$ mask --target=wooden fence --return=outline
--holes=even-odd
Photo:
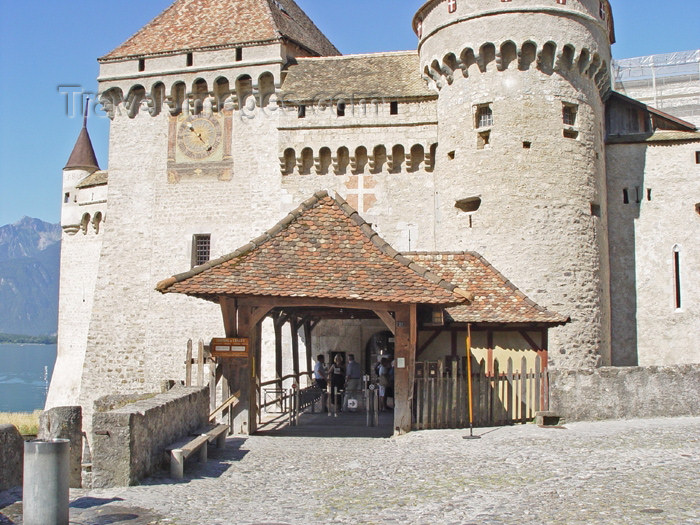
[[[516,423],[525,423],[534,419],[535,412],[549,409],[549,389],[547,371],[542,365],[542,358],[537,356],[533,369],[527,370],[526,358],[521,358],[518,368],[511,357],[503,365],[495,359],[492,373],[488,373],[485,361],[477,362],[472,359],[472,402],[474,427],[510,425]],[[413,428],[417,430],[426,429],[462,428],[469,427],[469,410],[465,358],[460,362],[452,360],[446,364],[442,361],[416,363],[416,374],[413,403]]]

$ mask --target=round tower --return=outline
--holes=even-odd
[[[414,19],[423,76],[438,93],[438,147],[435,171],[438,203],[438,250],[460,248],[478,251],[534,301],[571,318],[570,324],[549,331],[550,363],[562,367],[578,367],[610,363],[609,282],[605,193],[604,100],[610,89],[611,44],[614,40],[611,10],[608,0],[430,0],[420,8]]]

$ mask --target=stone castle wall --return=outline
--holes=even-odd
[[[613,340],[616,347],[621,347],[620,360],[613,364],[649,366],[676,363],[700,363],[700,346],[688,344],[686,335],[700,333],[700,309],[695,298],[700,297],[700,284],[694,276],[700,275],[700,246],[698,234],[700,215],[696,207],[700,198],[700,165],[696,163],[696,151],[700,150],[697,142],[681,143],[610,144],[607,149],[609,216],[612,272],[615,277],[611,283],[613,302]],[[678,251],[680,266],[681,304],[679,309],[676,304],[674,249]],[[628,196],[625,204],[624,190]]]
[[[424,75],[439,90],[438,115],[440,141],[436,157],[436,191],[440,200],[437,249],[465,249],[478,251],[534,301],[571,318],[571,323],[550,331],[551,365],[572,368],[610,362],[608,265],[603,131],[604,111],[602,96],[609,88],[610,47],[605,24],[588,16],[552,17],[558,13],[527,2],[512,3],[497,13],[488,2],[471,2],[453,15],[438,7],[427,11],[421,25],[424,37],[419,46]],[[480,199],[479,209],[466,214],[455,207],[457,200]],[[566,107],[574,114],[570,122],[563,121]],[[480,118],[486,110],[490,118]]]

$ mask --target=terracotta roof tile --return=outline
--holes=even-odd
[[[396,98],[437,97],[436,93],[431,91],[421,77],[419,57],[416,51],[405,51],[385,53],[317,58],[299,58],[297,64],[290,67],[282,88],[286,100],[295,101],[305,101],[331,97],[353,97],[357,100],[361,98],[377,98],[381,97]]]
[[[291,40],[319,55],[338,55],[338,51],[293,0],[177,0],[162,13],[120,46],[99,60],[107,61],[129,57],[138,57],[194,50],[228,47],[240,44],[278,41],[282,39]]]
[[[413,252],[404,254],[419,264],[424,266],[442,278],[473,294],[473,299],[470,304],[460,305],[448,308],[447,312],[453,321],[475,323],[528,323],[561,324],[567,322],[568,318],[539,306],[528,298],[480,255],[473,252]]]
[[[104,185],[108,184],[108,172],[106,171],[98,170],[93,173],[85,178],[76,185],[76,188],[80,189],[98,186]]]
[[[231,254],[159,283],[157,289],[164,293],[180,293],[216,301],[219,295],[242,296],[299,297],[334,299],[353,299],[379,302],[437,304],[463,304],[470,295],[443,279],[430,281],[418,274],[428,271],[397,253],[390,255],[387,244],[371,229],[366,234],[364,221],[359,224],[352,216],[357,214],[352,208],[346,209],[343,199],[330,197],[326,192],[320,192],[306,201],[279,224],[282,228],[275,227],[249,244]]]

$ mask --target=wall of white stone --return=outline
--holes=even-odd
[[[687,344],[689,335],[700,333],[700,285],[695,276],[700,275],[700,215],[696,209],[700,196],[700,165],[696,163],[696,151],[700,151],[700,142],[682,143],[650,143],[609,145],[607,149],[609,217],[612,273],[616,277],[611,281],[614,349],[619,347],[614,364],[646,366],[700,362],[700,346]],[[676,309],[674,248],[679,249],[680,265],[681,307]],[[625,205],[623,193],[627,189],[629,203]]]

